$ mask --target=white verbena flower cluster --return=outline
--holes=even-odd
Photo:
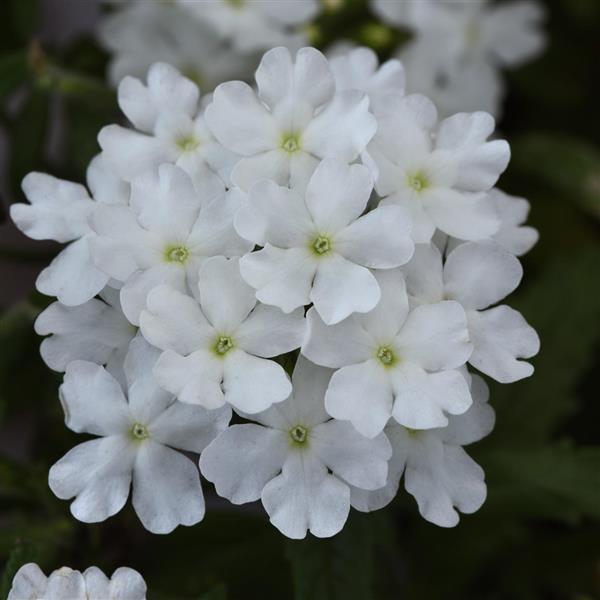
[[[408,29],[414,36],[397,54],[408,72],[409,90],[425,94],[433,100],[442,114],[449,115],[459,111],[484,110],[496,116],[501,113],[501,102],[505,91],[502,69],[518,67],[539,55],[546,45],[546,37],[541,28],[544,17],[543,7],[535,0],[520,0],[495,3],[488,0],[449,1],[445,0],[371,0],[371,8],[383,21],[393,26]]]
[[[20,568],[14,578],[7,600],[145,600],[147,588],[143,579],[139,573],[131,568],[121,567],[116,570],[110,579],[97,567],[89,567],[84,573],[65,567],[60,568],[46,577],[37,564],[29,563]]]
[[[35,172],[24,179],[23,190],[31,203],[12,206],[13,221],[30,237],[70,243],[38,278],[39,291],[59,298],[38,317],[35,330],[46,336],[40,351],[49,367],[66,373],[59,393],[69,429],[97,437],[74,448],[52,467],[48,482],[58,498],[73,499],[72,515],[85,522],[100,522],[121,510],[132,488],[132,504],[145,528],[160,534],[201,521],[205,511],[198,469],[189,456],[200,454],[199,469],[220,495],[237,504],[261,500],[273,524],[288,537],[332,536],[343,527],[351,506],[366,512],[390,503],[402,480],[426,519],[443,527],[457,524],[458,513],[478,510],[486,496],[483,471],[462,448],[490,433],[494,420],[485,383],[467,365],[505,384],[531,375],[533,368],[523,360],[538,353],[539,338],[518,312],[498,303],[518,286],[523,273],[518,257],[534,245],[538,232],[524,225],[529,204],[493,187],[510,160],[506,141],[490,140],[495,120],[486,113],[460,113],[439,122],[434,104],[423,96],[405,95],[402,65],[395,59],[379,67],[373,52],[361,48],[330,62],[316,49],[267,51],[256,73],[256,89],[238,81],[221,84],[208,103],[201,102],[196,85],[165,63],[152,66],[146,83],[127,77],[119,86],[119,102],[132,127],[109,126],[100,132],[102,151],[88,169],[88,188]]]
[[[297,49],[308,44],[307,25],[321,10],[320,0],[287,0],[280,2],[265,0],[176,0],[169,2],[138,0],[106,0],[112,9],[100,22],[98,34],[101,42],[113,55],[109,67],[109,79],[115,86],[127,75],[143,78],[152,64],[159,61],[171,64],[207,91],[211,91],[218,83],[234,78],[244,78],[256,68],[262,52],[277,45]]]

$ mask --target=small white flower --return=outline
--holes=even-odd
[[[248,413],[262,412],[272,404],[286,399],[292,390],[289,379],[281,366],[268,358],[277,356],[299,347],[305,330],[305,322],[302,308],[288,315],[275,308],[257,304],[253,289],[244,282],[239,272],[238,260],[216,257],[206,261],[199,271],[199,304],[194,299],[166,286],[157,287],[148,295],[147,308],[142,314],[140,321],[142,333],[149,342],[164,351],[154,370],[159,384],[174,394],[183,402],[198,404],[211,409],[230,403],[235,409]]]
[[[352,48],[340,55],[336,55],[330,58],[330,65],[335,79],[337,91],[350,90],[357,90],[369,95],[371,108],[381,96],[390,93],[403,94],[405,86],[404,70],[401,62],[395,59],[388,60],[380,66],[376,53],[368,47]]]
[[[486,193],[491,189],[508,164],[510,153],[508,143],[503,140],[486,141],[494,130],[494,119],[487,113],[460,113],[444,120],[436,128],[437,118],[435,107],[423,96],[398,97],[388,94],[377,106],[375,111],[379,124],[378,133],[368,147],[368,153],[376,165],[379,175],[376,185],[377,192],[384,197],[382,204],[398,204],[409,208],[413,218],[413,237],[416,243],[429,243],[437,227],[448,234],[461,239],[485,239],[496,233],[500,224],[493,205]]]
[[[218,34],[240,51],[245,52],[268,49],[277,46],[297,46],[306,41],[305,37],[291,29],[305,24],[319,12],[319,0],[299,0],[280,2],[269,0],[203,0],[200,4],[194,0],[177,0],[178,4],[186,8],[200,19],[215,28]]]
[[[137,330],[125,317],[120,307],[118,291],[108,287],[100,293],[101,299],[94,298],[79,306],[69,307],[55,301],[39,315],[35,323],[35,330],[38,335],[49,336],[41,343],[40,352],[43,360],[52,370],[64,372],[72,360],[83,360],[106,366],[108,372],[120,381],[123,379],[122,366],[129,344],[136,334]]]
[[[474,351],[469,359],[471,365],[502,383],[509,383],[533,375],[533,366],[519,358],[530,358],[538,353],[540,344],[538,335],[519,313],[505,305],[489,308],[516,289],[521,280],[523,271],[518,259],[494,241],[481,241],[461,244],[449,254],[444,265],[440,251],[433,245],[417,245],[412,261],[405,268],[408,293],[413,304],[436,303],[444,298],[461,303],[466,312],[470,337]]]
[[[467,362],[472,349],[468,336],[466,316],[459,303],[448,301],[418,307],[410,311],[403,277],[399,270],[377,272],[377,278],[382,291],[381,300],[374,310],[365,315],[354,315],[333,326],[326,326],[313,308],[307,313],[308,333],[301,352],[316,364],[339,369],[332,377],[325,399],[325,407],[333,418],[351,421],[358,431],[368,437],[374,437],[382,431],[391,416],[400,424],[413,429],[441,428],[448,424],[446,413],[460,414],[466,411],[472,402],[464,376],[457,369]]]
[[[49,175],[35,172],[27,175],[22,182],[23,191],[31,204],[18,203],[11,206],[10,214],[17,227],[27,236],[36,240],[52,240],[62,243],[70,242],[40,274],[36,282],[36,289],[45,295],[56,296],[65,306],[76,306],[86,302],[102,290],[109,281],[109,277],[95,266],[91,258],[89,244],[93,236],[88,220],[96,204],[121,204],[127,201],[128,186],[114,176],[107,166],[103,155],[98,155],[90,164],[87,174],[88,186],[93,196],[82,185],[58,179]]]
[[[350,509],[350,485],[367,490],[373,490],[385,485],[391,449],[385,435],[381,434],[373,439],[364,438],[350,424],[330,419],[323,406],[323,399],[332,371],[314,365],[301,357],[297,362],[292,379],[294,392],[288,400],[252,417],[258,424],[234,425],[224,432],[205,449],[200,460],[201,473],[215,484],[217,492],[237,505],[261,499],[273,525],[290,538],[305,538],[308,529],[316,537],[331,537],[342,529]]]
[[[222,84],[215,90],[212,103],[206,108],[205,117],[209,127],[219,142],[228,149],[243,156],[232,171],[232,181],[246,191],[256,182],[269,179],[280,185],[305,185],[322,158],[338,158],[347,163],[354,161],[365,148],[375,132],[377,125],[374,117],[369,111],[369,98],[364,94],[353,89],[335,93],[335,81],[327,60],[320,52],[313,48],[301,48],[294,59],[286,48],[275,48],[264,55],[255,76],[258,87],[258,94],[247,84],[237,81]]]
[[[374,308],[380,297],[379,286],[370,269],[390,269],[406,263],[412,255],[414,246],[410,237],[411,217],[405,209],[395,206],[378,207],[362,217],[373,187],[369,170],[361,165],[349,165],[334,159],[328,159],[320,163],[309,182],[304,198],[298,192],[267,181],[254,185],[247,201],[235,217],[235,225],[239,234],[264,248],[243,257],[240,262],[241,273],[246,282],[257,290],[256,295],[261,302],[277,306],[286,313],[312,302],[326,324],[338,323],[353,312],[365,313]]]
[[[133,180],[129,206],[97,206],[91,218],[91,224],[97,235],[91,242],[94,263],[109,276],[124,284],[120,291],[120,298],[123,311],[132,324],[137,325],[149,291],[160,284],[167,284],[185,293],[195,290],[199,265],[207,258],[218,255],[233,256],[242,255],[253,246],[238,236],[233,226],[233,217],[239,205],[239,196],[233,193],[225,193],[221,184],[207,186],[206,196],[199,194],[188,175],[176,165],[162,164],[157,171],[149,172]]]
[[[127,182],[164,163],[172,163],[181,167],[189,174],[200,189],[208,184],[204,181],[214,173],[227,183],[230,172],[238,157],[224,148],[214,138],[207,127],[199,104],[200,94],[196,84],[182,75],[172,66],[162,63],[156,63],[148,70],[147,85],[132,77],[125,77],[119,85],[119,106],[138,131],[116,125],[109,125],[101,130],[98,139],[108,163]]]
[[[477,441],[489,434],[493,428],[495,419],[494,411],[488,404],[489,391],[484,381],[479,376],[473,376],[471,386],[473,404],[464,414],[450,417],[448,427],[423,431],[409,430],[391,420],[385,431],[393,449],[393,455],[390,461],[388,481],[385,487],[371,492],[352,487],[351,505],[364,513],[382,508],[396,496],[402,474],[406,490],[417,499],[420,514],[429,521],[443,527],[454,527],[460,519],[457,510],[468,515],[478,510],[486,499],[486,488],[483,469],[471,459],[462,447]]]
[[[141,575],[133,569],[126,567],[121,567],[116,570],[110,579],[97,567],[89,567],[84,573],[64,567],[52,572],[47,578],[36,563],[28,563],[20,568],[14,578],[7,600],[146,600],[146,585]]]
[[[154,533],[168,533],[180,525],[192,525],[202,520],[205,510],[199,475],[192,461],[172,448],[198,453],[220,432],[227,427],[231,414],[228,408],[209,412],[200,407],[179,403],[169,394],[158,388],[152,375],[152,368],[159,353],[139,337],[131,345],[125,364],[128,387],[125,394],[119,383],[100,366],[82,360],[69,363],[60,393],[68,428],[79,433],[88,433],[100,437],[76,446],[50,469],[49,486],[60,499],[75,499],[70,506],[74,518],[87,523],[101,522],[120,511],[127,500],[131,486],[133,507],[145,528]]]
[[[99,37],[102,44],[112,54],[108,70],[108,79],[116,87],[126,75],[144,79],[152,64],[162,62],[172,65],[201,86],[204,92],[209,92],[217,85],[226,80],[245,77],[256,65],[256,57],[241,55],[223,42],[211,26],[190,17],[189,13],[173,3],[143,1],[127,3],[118,2],[111,13],[102,18],[99,25]]]

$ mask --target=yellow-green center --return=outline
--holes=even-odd
[[[177,144],[180,149],[184,152],[191,152],[195,150],[200,144],[199,140],[195,136],[191,135],[187,135],[177,140]]]
[[[381,346],[383,347],[378,348],[376,355],[377,359],[386,367],[389,367],[395,364],[396,360],[397,360],[393,350],[386,346]]]
[[[149,433],[147,427],[140,423],[136,421],[131,428],[131,434],[134,439],[139,441],[149,438]]]
[[[242,8],[245,3],[245,0],[226,0],[226,2],[234,8],[238,9]]]
[[[324,255],[328,253],[332,250],[332,244],[331,239],[327,236],[323,235],[319,235],[312,241],[311,248],[314,253],[320,256]]]
[[[289,433],[292,440],[295,444],[303,444],[307,441],[308,435],[308,429],[301,425],[296,425],[290,429]]]
[[[414,173],[407,176],[407,181],[410,188],[416,192],[421,192],[429,186],[429,181],[427,177],[423,172],[419,171],[419,172]]]
[[[234,346],[232,338],[228,336],[219,336],[215,341],[213,348],[214,352],[219,356],[223,356],[229,352]]]
[[[167,262],[173,262],[183,264],[186,262],[189,257],[189,251],[186,247],[182,246],[169,246],[165,251],[165,258]]]
[[[281,148],[286,152],[290,154],[297,153],[300,149],[300,139],[298,134],[292,133],[287,133],[282,136]]]

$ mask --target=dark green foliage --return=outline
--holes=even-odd
[[[600,405],[598,390],[600,339],[600,122],[598,108],[600,2],[596,0],[548,0],[550,47],[539,60],[507,75],[508,95],[499,129],[512,145],[513,159],[499,186],[510,193],[526,197],[532,202],[531,223],[541,231],[540,242],[526,258],[523,287],[506,302],[521,311],[540,334],[542,345],[533,378],[506,387],[490,382],[492,403],[497,413],[497,426],[491,436],[468,450],[485,470],[489,496],[483,508],[449,531],[422,521],[413,498],[403,493],[385,510],[368,515],[353,512],[344,531],[332,539],[285,540],[270,524],[259,503],[236,508],[219,499],[206,481],[207,516],[201,524],[156,537],[143,530],[130,506],[104,524],[84,525],[73,520],[67,503],[56,499],[46,485],[49,467],[83,438],[67,430],[57,394],[60,377],[42,364],[32,322],[50,300],[39,295],[0,312],[0,600],[5,598],[16,570],[32,560],[48,572],[65,564],[82,570],[96,564],[108,574],[122,564],[138,569],[148,581],[150,600],[247,600],[253,598],[311,600],[599,600],[600,594]],[[103,85],[106,56],[90,35],[59,48],[38,43],[39,10],[37,0],[0,0],[0,125],[11,145],[4,203],[21,201],[20,181],[27,172],[37,170],[84,182],[87,163],[98,150],[96,139],[99,128],[120,118],[113,91]],[[364,0],[345,0],[341,7],[326,9],[310,33],[322,49],[340,38],[373,45],[383,59],[408,38],[408,32],[380,26]],[[8,264],[48,264],[55,249],[21,250],[0,239],[0,285],[10,285],[2,270]],[[57,105],[66,124],[64,140],[51,160],[46,149]],[[283,367],[292,372],[294,353],[282,358]]]

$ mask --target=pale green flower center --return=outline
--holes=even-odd
[[[331,240],[328,236],[324,235],[318,235],[311,244],[311,248],[314,253],[320,256],[324,255],[328,253],[332,250],[332,244]]]
[[[408,435],[412,437],[416,437],[420,434],[419,430],[416,430],[411,428],[405,427],[405,429]]]
[[[214,352],[219,356],[223,356],[229,352],[234,346],[233,339],[229,336],[219,336],[215,341],[213,348]]]
[[[167,262],[173,262],[183,264],[186,262],[190,254],[188,249],[184,246],[169,246],[165,251],[165,258]]]
[[[131,428],[131,434],[134,439],[140,441],[147,439],[150,435],[146,426],[136,421]]]
[[[408,175],[407,180],[409,187],[416,192],[420,192],[426,189],[429,185],[429,181],[426,175],[421,171]]]
[[[290,154],[297,153],[300,149],[300,139],[298,134],[292,133],[287,133],[282,136],[281,148],[286,152]]]
[[[187,135],[178,139],[177,142],[178,147],[184,152],[193,152],[200,144],[199,140],[195,136],[191,135]]]
[[[302,444],[306,443],[308,436],[308,432],[307,428],[301,425],[296,425],[290,429],[289,433],[292,440],[295,444]]]
[[[377,349],[376,355],[377,359],[386,367],[390,367],[390,366],[394,365],[397,359],[392,349],[386,346],[383,346]]]
[[[227,3],[234,8],[241,9],[244,5],[246,0],[226,0]]]

